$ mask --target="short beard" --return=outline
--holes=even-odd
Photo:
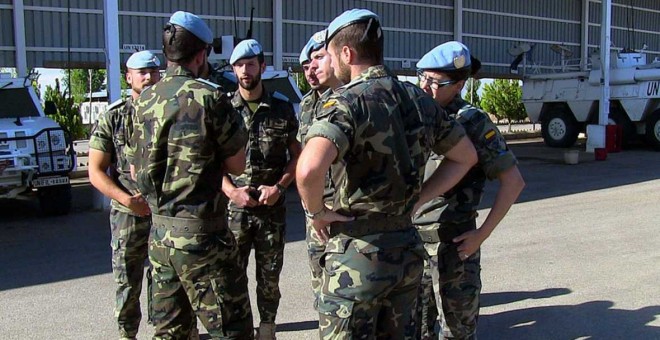
[[[338,68],[334,70],[336,76],[342,83],[346,84],[350,83],[351,79],[351,71],[350,66],[344,63],[340,60],[338,60],[337,67]]]
[[[261,73],[258,73],[249,83],[245,84],[244,83],[243,81],[239,79],[239,85],[244,89],[248,91],[254,90],[261,82]]]

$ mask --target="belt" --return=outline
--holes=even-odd
[[[347,222],[333,222],[330,226],[330,236],[340,235],[339,234],[351,237],[357,237],[372,234],[407,230],[413,228],[410,217],[406,215],[400,216],[394,216],[383,214],[373,214],[364,219],[360,219]]]
[[[227,223],[225,217],[221,218],[205,219],[172,217],[152,214],[152,219],[153,227],[158,228],[163,228],[177,232],[186,233],[207,233],[216,231],[225,228]]]
[[[468,231],[476,229],[476,222],[473,218],[472,220],[466,222],[460,223],[441,223],[439,229],[425,230],[418,230],[418,233],[422,241],[426,243],[435,243],[440,242],[448,244],[454,243],[452,239]]]

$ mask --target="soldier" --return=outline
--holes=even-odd
[[[149,245],[149,258],[153,268],[153,315],[156,339],[179,339],[187,336],[194,321],[193,310],[213,338],[252,339],[252,321],[246,277],[238,265],[238,248],[226,220],[226,198],[219,192],[223,173],[241,174],[245,166],[245,146],[247,135],[241,119],[232,109],[228,100],[215,84],[197,79],[207,62],[207,48],[212,39],[211,31],[205,23],[194,14],[180,11],[173,14],[163,30],[163,51],[168,61],[168,67],[162,81],[143,92],[134,105],[138,119],[127,156],[131,161],[131,170],[140,190],[146,197],[152,212],[153,225]]]
[[[259,339],[275,339],[275,321],[280,298],[279,277],[282,269],[284,252],[286,221],[285,192],[294,179],[294,173],[301,147],[296,138],[298,123],[292,105],[285,96],[277,92],[271,93],[265,90],[260,78],[266,67],[262,46],[255,40],[249,39],[241,42],[236,46],[230,58],[230,62],[238,79],[239,87],[232,100],[233,107],[243,119],[248,132],[247,161],[245,171],[238,176],[223,176],[222,190],[230,200],[229,209],[229,225],[236,239],[239,249],[241,264],[246,271],[251,248],[255,249],[257,296],[257,304],[260,316],[260,324],[257,333]]]
[[[460,126],[450,120],[437,104],[417,87],[399,81],[383,66],[383,35],[378,16],[365,9],[354,9],[345,12],[331,22],[327,31],[326,44],[335,74],[344,84],[324,101],[305,139],[306,145],[300,158],[296,178],[306,216],[311,219],[320,238],[326,242],[326,250],[321,260],[324,270],[319,309],[321,338],[384,338],[401,339],[411,335],[409,324],[422,270],[422,251],[420,241],[410,219],[415,207],[451,188],[476,161],[475,151]],[[337,188],[338,204],[329,211],[323,203],[324,179],[330,165],[340,160],[345,161],[346,175]],[[431,149],[452,160],[435,174],[422,189],[422,168]]]
[[[434,281],[440,284],[435,290],[441,305],[440,311],[444,338],[475,339],[481,286],[480,271],[480,247],[504,217],[521,192],[525,184],[517,166],[517,161],[497,128],[485,112],[461,99],[460,94],[467,79],[479,70],[480,62],[471,56],[468,47],[454,40],[436,47],[422,57],[418,63],[420,86],[427,93],[464,127],[477,152],[478,162],[458,184],[442,197],[438,197],[427,206],[419,210],[423,212],[415,222],[420,226],[420,235],[431,251],[431,271]],[[477,208],[481,200],[486,179],[491,180],[497,179],[500,183],[493,206],[481,226],[476,228]],[[434,162],[425,168],[430,171],[443,162]]]
[[[331,94],[333,90],[341,85],[340,81],[334,76],[334,72],[331,66],[331,59],[325,48],[325,40],[326,31],[322,30],[314,34],[310,39],[301,52],[300,59],[306,78],[312,89],[303,98],[301,103],[300,124],[298,139],[304,147],[304,140],[307,132],[316,114],[317,104]],[[315,298],[314,307],[318,312],[318,299],[320,294],[322,271],[319,261],[325,248],[312,225],[312,220],[306,218],[306,238],[312,278],[312,287]],[[340,181],[344,172],[342,166],[336,166],[327,173],[324,197],[324,204],[331,209],[335,191],[335,184]]]
[[[122,152],[132,134],[133,102],[145,88],[159,81],[159,59],[148,50],[132,54],[127,61],[126,81],[131,86],[131,96],[127,99],[121,99],[111,104],[106,112],[100,116],[92,132],[89,144],[89,164],[88,169],[90,181],[95,188],[111,199],[110,221],[111,231],[112,265],[115,281],[118,285],[116,292],[115,316],[118,321],[120,339],[136,339],[141,318],[140,297],[144,271],[144,265],[147,258],[147,243],[151,224],[150,211],[147,203],[139,192],[135,183],[130,177],[130,168]]]

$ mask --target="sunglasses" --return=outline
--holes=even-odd
[[[442,81],[426,76],[422,71],[418,71],[418,76],[420,83],[421,86],[425,86],[422,84],[428,83],[428,85],[431,89],[436,90],[449,85],[455,84],[459,81],[450,80]]]

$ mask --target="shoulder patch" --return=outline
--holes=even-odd
[[[337,105],[337,100],[333,99],[331,99],[329,100],[323,104],[322,108],[325,109],[326,109],[335,105],[336,103]]]
[[[122,98],[110,104],[107,108],[107,110],[112,110],[117,108],[123,105],[126,101],[126,100]]]
[[[488,141],[492,140],[496,135],[496,133],[494,129],[489,129],[484,135],[485,139]]]
[[[272,93],[272,97],[278,99],[282,101],[289,102],[289,98],[279,92],[276,91]]]
[[[196,80],[213,87],[213,88],[218,89],[223,88],[218,84],[214,83],[208,80],[201,78],[196,78]]]

